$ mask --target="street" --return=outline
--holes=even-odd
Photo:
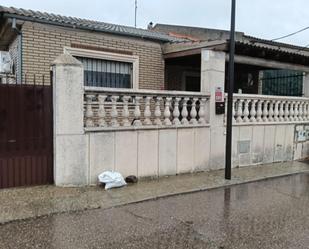
[[[309,174],[302,174],[234,186],[229,188],[223,188],[143,202],[106,210],[94,210],[75,213],[67,213],[9,223],[0,226],[0,248],[8,249],[27,248],[118,248],[173,248],[177,249],[188,248],[244,248],[248,249],[263,248],[307,249],[309,244]]]

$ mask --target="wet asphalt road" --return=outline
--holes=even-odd
[[[224,189],[218,189],[196,193],[172,197],[105,210],[94,210],[77,213],[61,214],[35,219],[10,223],[0,226],[0,248],[10,249],[27,248],[75,248],[141,248],[145,249],[160,248],[201,248],[205,249],[216,248],[274,249],[278,248],[291,249],[309,249],[309,174],[304,174],[235,186]]]

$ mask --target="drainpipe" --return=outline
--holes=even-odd
[[[12,21],[12,28],[14,31],[18,36],[18,69],[19,67],[17,78],[17,82],[19,79],[21,84],[22,80],[22,34],[21,30],[17,28],[16,23],[16,18],[13,18]]]

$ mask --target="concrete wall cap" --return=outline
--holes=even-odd
[[[57,65],[66,65],[82,67],[83,66],[82,63],[71,55],[69,54],[60,54],[51,64],[52,66]]]

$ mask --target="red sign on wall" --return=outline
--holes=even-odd
[[[221,87],[217,87],[215,91],[215,102],[223,102],[223,92]]]

